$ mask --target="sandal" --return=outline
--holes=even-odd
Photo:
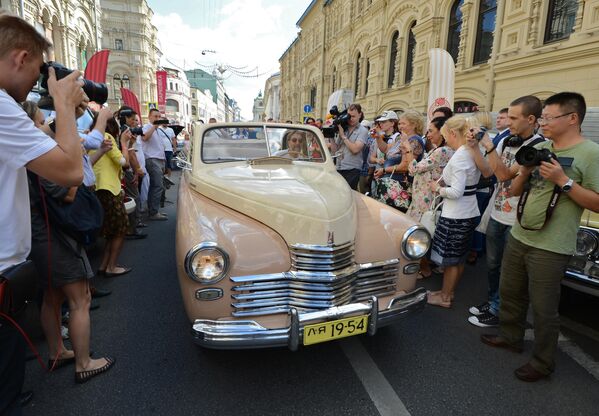
[[[438,306],[446,308],[451,308],[451,301],[444,301],[440,292],[434,293],[430,293],[429,291],[429,295],[427,299],[427,303],[431,305]]]
[[[79,372],[75,372],[75,382],[80,384],[88,381],[92,378],[109,370],[115,363],[115,359],[108,357],[103,358],[108,362],[104,366],[91,370],[86,370]]]
[[[132,271],[133,269],[128,267],[118,266],[116,266],[122,268],[123,270],[119,272],[110,272],[106,271],[104,275],[104,276],[108,278],[113,277],[121,276],[126,274]]]
[[[71,357],[54,360],[55,359],[48,359],[48,365],[47,367],[49,371],[51,369],[56,370],[66,366],[74,363],[75,361],[75,357],[74,355]],[[55,360],[57,362],[54,364]]]
[[[421,271],[419,271],[417,277],[418,280],[425,279],[423,278],[428,278],[432,276],[432,272],[429,274],[425,274]]]

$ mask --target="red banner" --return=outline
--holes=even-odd
[[[110,51],[108,50],[102,50],[97,52],[91,57],[87,63],[84,73],[84,78],[88,80],[100,83],[106,83],[106,78],[108,59]]]
[[[140,117],[141,120],[142,115],[139,102],[137,97],[136,96],[132,91],[126,88],[121,87],[120,90],[124,105],[126,105],[134,109]]]
[[[166,109],[166,98],[167,76],[167,71],[156,71],[157,89],[157,96],[158,108],[161,114],[165,115]]]

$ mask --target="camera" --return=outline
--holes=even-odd
[[[351,117],[348,113],[346,109],[340,112],[339,111],[337,106],[333,106],[328,112],[333,116],[332,124],[331,126],[323,127],[322,130],[324,137],[330,138],[334,137],[336,132],[339,125],[344,129],[348,127],[348,124]]]
[[[478,141],[482,140],[487,130],[485,127],[481,126],[480,129],[480,131],[476,133],[475,138]]]
[[[558,160],[557,156],[547,148],[540,149],[530,146],[524,146],[516,153],[515,158],[518,164],[522,166],[530,167],[535,166],[540,166],[541,162],[551,162],[551,158],[552,159]]]
[[[160,119],[153,122],[154,125],[167,125],[169,124],[169,120],[167,119]]]
[[[48,89],[49,69],[51,66],[55,71],[56,79],[59,80],[67,76],[74,71],[56,62],[51,61],[43,64],[40,68],[40,86],[42,90],[40,93],[41,98],[38,104],[40,108],[52,110],[54,109],[52,98],[49,95]],[[97,83],[89,80],[83,79],[83,89],[89,100],[97,103],[101,105],[107,101],[108,97],[108,90],[106,85],[101,83]]]
[[[129,109],[124,109],[119,112],[119,126],[120,124],[121,133],[127,129],[128,128],[130,129],[131,133],[135,136],[144,135],[143,131],[141,127],[135,127],[129,128],[129,127],[126,122],[126,118],[129,117],[133,116],[135,114],[133,110]]]

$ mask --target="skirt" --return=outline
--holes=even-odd
[[[452,219],[441,216],[436,227],[431,250],[431,261],[441,266],[450,266],[464,264],[468,253],[471,247],[472,236],[476,226],[476,222],[479,217],[463,219]]]
[[[95,192],[104,210],[104,220],[102,226],[101,233],[104,238],[107,239],[124,236],[127,232],[129,225],[128,217],[125,208],[122,194],[116,195],[107,190],[102,189]]]

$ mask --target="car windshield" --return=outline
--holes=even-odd
[[[202,143],[202,160],[206,163],[214,163],[267,158],[284,158],[293,161],[301,161],[321,163],[325,161],[325,155],[318,137],[313,132],[299,128],[295,128],[256,126],[239,126],[241,127],[212,128],[204,132]]]

